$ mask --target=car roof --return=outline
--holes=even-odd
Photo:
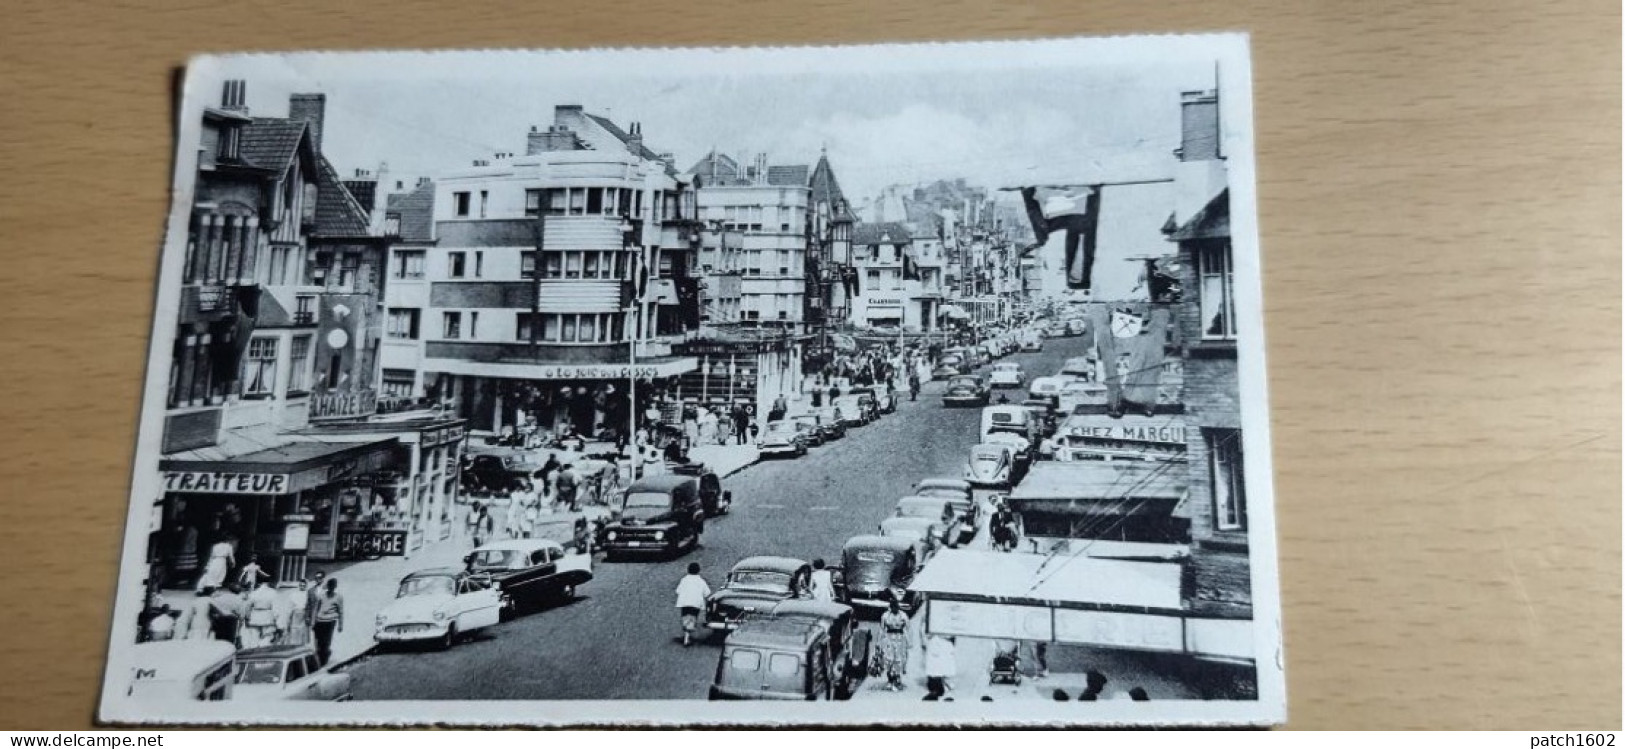
[[[449,566],[442,566],[417,570],[408,574],[402,578],[403,582],[410,579],[443,576],[458,577],[465,571],[461,568]]]
[[[897,503],[898,508],[908,504],[946,504],[950,499],[942,497],[913,495],[900,498]]]
[[[695,475],[675,473],[666,473],[652,476],[647,476],[632,483],[627,492],[669,492],[683,485],[698,481]]]
[[[913,544],[906,540],[890,536],[876,535],[861,535],[849,539],[843,546],[843,551],[867,549],[880,549],[898,552],[902,552],[912,549]],[[892,518],[891,520],[901,519],[916,520],[930,520],[919,518]]]
[[[853,610],[849,606],[829,601],[790,599],[778,603],[769,611],[769,615],[776,617],[789,616],[815,617],[828,620],[837,619],[850,614]]]
[[[239,650],[236,656],[238,661],[253,660],[269,660],[312,655],[316,653],[314,647],[308,644],[287,644],[243,649]]]
[[[509,539],[486,544],[475,549],[476,553],[480,551],[506,551],[510,550],[529,551],[544,547],[563,548],[560,544],[552,540],[546,539]]]
[[[825,632],[823,624],[796,617],[763,617],[746,618],[726,639],[725,646],[750,646],[770,648],[783,648],[787,643],[799,648],[805,648]]]
[[[926,488],[957,488],[969,491],[972,487],[969,483],[961,479],[945,478],[928,478],[920,481],[915,485],[915,489]]]
[[[1006,442],[982,442],[972,447],[972,453],[991,453],[995,451],[1002,453],[1012,451],[1012,446]]]
[[[730,572],[751,569],[793,573],[808,565],[806,561],[785,557],[764,555],[750,557],[740,560],[731,568]]]

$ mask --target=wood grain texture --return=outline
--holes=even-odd
[[[0,30],[0,151],[14,175],[0,183],[0,380],[9,387],[0,407],[0,489],[6,504],[0,539],[6,605],[0,613],[0,724],[8,728],[88,727],[98,693],[127,494],[173,144],[172,71],[195,52],[232,50],[836,43],[1242,29],[1253,33],[1260,198],[1291,727],[1400,728],[1620,727],[1620,10],[1608,2],[1167,2],[1046,0],[1003,5],[940,0],[660,3],[286,1],[263,7],[128,0],[100,5],[27,0],[9,3]]]

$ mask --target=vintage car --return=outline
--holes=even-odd
[[[732,501],[732,492],[722,489],[720,477],[705,464],[697,462],[667,464],[670,473],[697,478],[699,482],[699,494],[703,508],[707,517],[718,517],[729,512]]]
[[[1096,361],[1088,357],[1073,357],[1065,360],[1058,373],[1059,378],[1076,378],[1086,380],[1094,380],[1097,373]]]
[[[991,370],[988,377],[990,387],[997,388],[1021,388],[1025,382],[1026,376],[1020,365],[1012,362],[996,364]]]
[[[169,702],[192,701],[225,701],[233,699],[236,648],[233,643],[211,639],[175,639],[137,643],[129,651],[130,677],[125,696],[136,699]]]
[[[1041,334],[1033,333],[1024,334],[1020,343],[1020,351],[1025,352],[1041,352],[1043,349],[1043,338]]]
[[[966,375],[960,375],[949,380],[943,392],[943,401],[945,406],[976,405],[987,406],[990,400],[990,391],[983,379],[978,377]]]
[[[720,653],[716,674],[709,691],[709,700],[792,700],[803,701],[848,699],[869,668],[870,635],[861,629],[850,606],[825,601],[788,600],[777,604],[764,614],[750,618],[728,636]]]
[[[895,413],[898,401],[897,394],[893,389],[883,384],[871,386],[860,386],[852,388],[851,393],[861,396],[866,396],[874,402],[873,410],[877,416],[879,415]]]
[[[502,495],[523,488],[541,467],[522,454],[479,454],[471,457],[468,466],[462,471],[461,480],[465,489],[472,494],[484,495],[497,494]]]
[[[1018,474],[1018,454],[1016,449],[1008,443],[992,442],[985,442],[972,447],[965,471],[966,480],[975,486],[987,488],[1008,488],[1021,478]]]
[[[952,478],[926,478],[914,484],[914,496],[929,497],[941,497],[949,500],[950,508],[955,515],[960,516],[970,513],[974,521],[977,510],[972,485],[965,480]]]
[[[826,442],[844,437],[846,433],[846,424],[838,407],[832,406],[823,406],[812,410],[819,418],[819,425],[824,433],[824,438]]]
[[[502,609],[501,595],[486,575],[475,575],[456,568],[436,568],[413,572],[401,580],[394,601],[384,606],[375,619],[374,639],[380,647],[407,642],[431,642],[443,649],[451,647],[457,639],[498,623]]]
[[[1066,337],[1070,335],[1069,329],[1065,322],[1055,321],[1046,325],[1043,330],[1043,335],[1048,338],[1059,338]]]
[[[233,700],[283,700],[346,701],[351,699],[351,676],[346,673],[333,673],[323,668],[314,648],[308,644],[275,646],[242,650],[237,653]]]
[[[832,405],[841,413],[847,427],[867,425],[872,419],[870,410],[858,395],[844,394],[835,399]]]
[[[948,354],[940,357],[936,366],[932,371],[933,379],[947,379],[959,375],[966,374],[972,370],[963,356],[955,354]]]
[[[916,559],[924,561],[945,543],[947,524],[937,519],[913,517],[891,517],[882,521],[879,526],[879,535],[883,537],[902,539],[913,545]]]
[[[811,446],[822,446],[826,441],[826,432],[822,424],[820,416],[815,413],[803,413],[789,418],[795,425],[798,431],[802,433],[807,444]]]
[[[498,591],[505,617],[548,603],[572,600],[576,595],[577,587],[592,579],[591,557],[585,554],[568,552],[559,542],[550,539],[532,538],[506,540],[483,545],[464,557],[465,569],[472,574],[486,576]]]
[[[987,345],[978,345],[969,349],[969,355],[974,366],[979,367],[991,363],[993,359],[993,354]]]
[[[633,483],[620,498],[619,506],[603,529],[600,545],[608,562],[630,554],[672,554],[682,550],[691,550],[699,545],[707,513],[702,496],[703,477],[674,472],[645,477]]]
[[[852,606],[885,609],[895,597],[905,611],[912,612],[918,603],[917,595],[906,593],[920,564],[919,540],[902,536],[862,535],[850,539],[843,545],[842,560],[844,587],[842,601]]]
[[[758,440],[757,447],[762,457],[799,457],[807,454],[809,445],[806,433],[798,427],[795,422],[787,419],[767,423]]]
[[[1058,413],[1066,415],[1077,413],[1079,408],[1084,408],[1083,413],[1105,413],[1108,405],[1108,389],[1104,384],[1090,381],[1074,380],[1063,385],[1058,396]]]
[[[706,626],[718,630],[732,630],[748,615],[764,611],[780,601],[798,598],[810,598],[809,590],[812,567],[808,562],[789,558],[772,556],[753,556],[734,564],[721,588],[710,596],[705,614]]]
[[[958,514],[955,510],[956,499],[942,496],[911,495],[899,499],[893,514],[894,517],[907,517],[926,518],[946,524],[952,521]]]
[[[1033,441],[1037,436],[1037,426],[1031,409],[1023,405],[995,405],[986,407],[982,411],[980,425],[980,434],[985,439],[988,435],[1004,433],[1015,435]]]
[[[1028,387],[1028,397],[1023,405],[1043,405],[1052,410],[1059,409],[1059,394],[1065,383],[1061,378],[1053,377],[1037,377],[1032,380]]]
[[[1067,330],[1069,335],[1074,336],[1080,336],[1085,334],[1088,329],[1088,325],[1085,319],[1081,317],[1076,317],[1066,321]]]

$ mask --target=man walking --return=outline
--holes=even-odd
[[[336,632],[342,632],[344,613],[343,598],[337,591],[337,579],[329,579],[316,599],[316,604],[313,610],[313,630],[319,662],[325,667],[331,659],[332,640]]]
[[[920,378],[917,370],[913,370],[910,374],[908,379],[910,392],[910,401],[916,401],[920,390],[921,384]]]
[[[680,581],[676,589],[676,606],[679,612],[683,631],[683,644],[686,648],[691,645],[693,635],[698,626],[700,617],[712,592],[708,584],[700,574],[701,568],[698,563],[690,563],[687,568],[687,573]]]
[[[561,505],[572,511],[579,511],[579,479],[574,472],[573,464],[565,464],[560,468],[556,482],[557,487],[556,494],[556,506]]]
[[[747,444],[748,436],[749,416],[745,408],[742,404],[736,404],[733,412],[734,428],[736,440],[736,444],[743,445]]]

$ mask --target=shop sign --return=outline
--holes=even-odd
[[[936,600],[929,603],[928,630],[930,634],[1002,639],[1049,641],[1052,635],[1051,611],[1045,607],[960,601]]]
[[[868,305],[872,307],[882,306],[887,307],[893,307],[902,306],[902,302],[900,299],[886,298],[869,299]]]
[[[226,290],[224,286],[212,285],[198,286],[196,300],[198,313],[213,313],[223,306]]]
[[[312,396],[309,405],[309,419],[320,419],[354,418],[372,415],[377,412],[377,395],[375,390],[321,393]]]
[[[1185,426],[1178,424],[1112,424],[1110,425],[1096,425],[1074,426],[1068,428],[1068,435],[1073,438],[1124,441],[1186,444]]]
[[[557,365],[536,367],[537,379],[557,380],[578,379],[647,379],[661,376],[660,368],[655,366],[604,366],[582,365]]]
[[[1118,612],[1068,609],[1056,609],[1054,617],[1055,641],[1070,644],[1172,652],[1185,652],[1184,621],[1181,617]]]
[[[309,545],[310,527],[308,523],[290,523],[285,528],[282,547],[282,551],[306,551]]]
[[[349,559],[380,556],[404,556],[408,531],[341,531],[335,556],[340,559]]]
[[[436,446],[442,444],[459,442],[465,437],[465,428],[461,426],[453,426],[425,432],[420,441],[421,445],[425,447]]]
[[[167,471],[163,473],[165,492],[276,495],[289,493],[289,476],[284,474],[246,473],[201,471]]]

